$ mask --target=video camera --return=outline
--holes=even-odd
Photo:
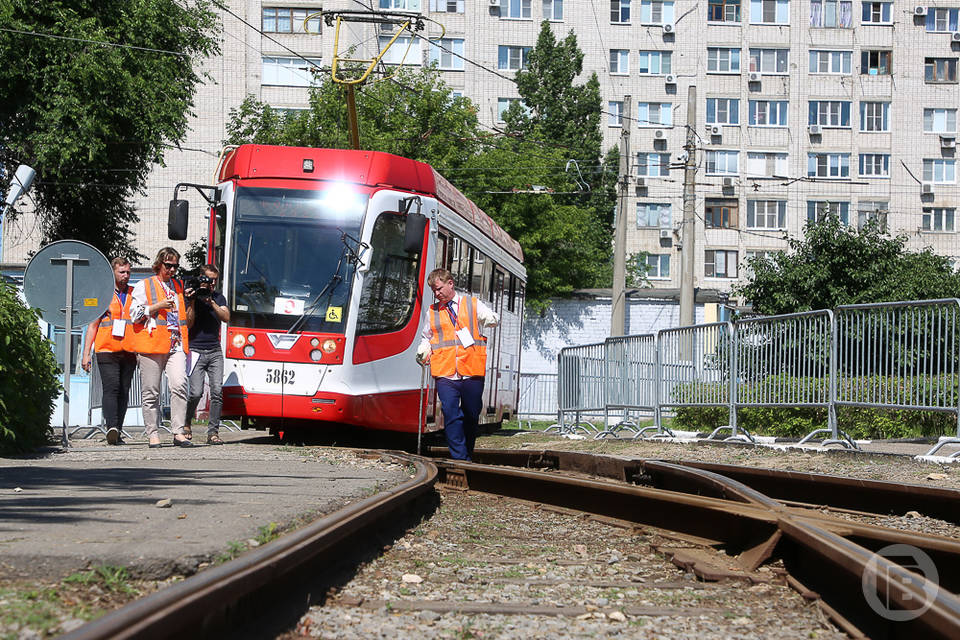
[[[185,284],[185,289],[193,289],[193,294],[189,297],[204,298],[208,298],[213,294],[211,286],[214,280],[204,274],[198,275],[188,279]]]

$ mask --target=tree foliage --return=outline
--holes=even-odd
[[[832,308],[845,304],[932,299],[960,296],[960,278],[946,257],[934,254],[929,248],[914,253],[906,249],[906,236],[891,237],[874,223],[858,230],[848,227],[835,216],[827,214],[818,221],[807,222],[803,239],[790,238],[788,252],[776,254],[771,258],[754,257],[747,264],[753,272],[747,282],[734,288],[734,293],[752,301],[755,312],[768,315]]]
[[[40,218],[44,242],[67,238],[89,242],[107,254],[142,258],[133,248],[131,225],[139,220],[132,199],[142,192],[154,164],[162,163],[164,149],[181,141],[186,134],[196,86],[201,82],[199,67],[203,58],[217,52],[217,19],[208,0],[195,0],[187,6],[174,0],[13,0],[0,4],[0,22],[8,29],[0,33],[0,95],[0,163],[9,170],[22,163],[35,167],[38,176],[30,193]]]
[[[453,96],[434,68],[412,70],[404,66],[393,78],[368,83],[357,89],[356,98],[361,148],[385,152],[430,163],[439,169],[461,166],[476,151],[479,129],[475,107],[467,98]],[[230,113],[226,144],[254,143],[331,148],[351,148],[346,101],[343,86],[332,81],[329,76],[320,76],[310,91],[309,109],[298,112],[281,112],[251,96]]]

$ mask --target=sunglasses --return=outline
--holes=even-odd
[[[169,269],[176,270],[179,268],[179,264],[175,263],[169,263],[165,262],[161,264],[166,268]]]

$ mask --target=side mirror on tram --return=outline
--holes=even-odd
[[[168,219],[168,238],[171,240],[185,240],[187,236],[189,212],[189,202],[186,200],[175,199],[170,201]]]
[[[427,217],[421,214],[415,213],[409,213],[406,217],[406,224],[403,248],[406,253],[418,253],[422,250],[424,234],[427,226]]]

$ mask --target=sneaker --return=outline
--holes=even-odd
[[[115,428],[109,428],[107,432],[106,437],[107,443],[111,445],[115,445],[119,443],[120,439],[120,433],[119,429]]]

